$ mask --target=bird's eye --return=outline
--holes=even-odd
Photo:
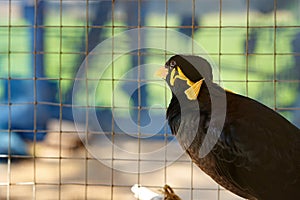
[[[171,61],[170,62],[170,68],[175,68],[176,64],[177,63],[173,60]]]

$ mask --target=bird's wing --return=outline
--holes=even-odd
[[[239,110],[240,115],[229,114],[220,138],[221,143],[235,156],[247,159],[251,163],[260,165],[263,164],[266,169],[270,170],[277,166],[271,165],[267,165],[267,161],[276,161],[291,164],[291,163],[300,164],[300,132],[298,128],[293,125],[277,113],[261,104],[250,99],[251,102],[243,110]]]
[[[225,143],[226,138],[220,138],[218,142],[214,147],[215,142],[213,138],[207,138],[209,137],[206,133],[208,127],[214,123],[209,124],[209,120],[210,116],[204,112],[201,112],[201,119],[199,115],[199,110],[193,110],[185,116],[183,116],[176,137],[181,146],[185,149],[195,164],[196,164],[206,173],[210,175],[215,180],[224,187],[245,198],[249,198],[246,187],[242,187],[240,183],[236,181],[235,177],[232,177],[231,166],[236,164],[241,161],[234,160],[236,155],[236,154],[240,154],[240,160],[246,160],[247,158],[242,154],[244,153],[236,149],[230,144]],[[212,152],[204,158],[200,155],[200,150],[202,147],[205,148],[212,149]],[[217,159],[211,159],[212,153]],[[220,149],[220,145],[222,145],[222,152]],[[204,141],[206,137],[208,140]]]
[[[198,133],[198,131],[200,119],[199,109],[198,111],[196,110],[197,111],[192,111],[185,115],[182,115],[181,118],[182,118],[177,125],[177,132],[176,137],[179,143],[182,147],[185,150],[189,149],[189,148],[191,145],[199,140]]]
[[[299,176],[300,164],[300,131],[277,113],[253,100],[249,100],[245,106],[238,111],[242,115],[237,115],[229,112],[225,125],[218,143],[214,151],[218,161],[217,166],[220,174],[242,189],[250,191],[258,191],[263,190],[273,184],[273,189],[277,187],[281,189],[290,187],[291,185],[300,184]],[[278,180],[284,180],[284,183],[278,183]],[[254,188],[257,186],[262,188]]]

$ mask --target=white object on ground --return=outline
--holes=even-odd
[[[140,200],[163,200],[163,196],[154,192],[149,189],[145,187],[143,187],[137,184],[136,184],[132,186],[131,190],[134,194],[134,197]]]

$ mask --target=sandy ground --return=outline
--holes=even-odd
[[[55,132],[50,133],[45,142],[41,143],[32,144],[31,152],[35,152],[36,158],[24,158],[20,159],[16,162],[0,164],[0,199],[36,199],[40,200],[47,199],[63,199],[70,200],[74,199],[125,200],[135,200],[130,188],[137,183],[147,187],[153,191],[159,193],[159,191],[165,184],[169,184],[183,200],[195,199],[204,200],[223,200],[242,199],[221,188],[197,167],[191,163],[190,159],[181,151],[176,141],[159,139],[153,140],[139,140],[134,137],[126,135],[114,135],[113,142],[97,135],[88,140],[90,145],[86,147],[82,145],[76,148],[75,145],[78,140],[78,134],[71,131],[70,124],[66,124],[64,130],[69,130],[61,133]]]

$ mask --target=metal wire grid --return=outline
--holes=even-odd
[[[277,29],[300,28],[296,25],[277,25],[277,1],[274,0],[274,25],[250,25],[250,6],[251,0],[246,0],[246,26],[238,25],[222,25],[224,0],[219,0],[218,25],[194,25],[197,0],[192,1],[193,6],[192,13],[192,26],[169,25],[169,7],[173,0],[165,0],[165,12],[164,25],[141,25],[141,0],[138,0],[138,25],[115,25],[115,5],[116,1],[112,1],[111,25],[90,25],[89,9],[85,9],[85,25],[63,25],[63,5],[66,1],[55,1],[59,6],[59,25],[16,25],[12,23],[12,12],[15,1],[8,0],[8,24],[2,25],[0,27],[8,29],[8,51],[0,52],[3,56],[7,56],[7,77],[1,77],[1,80],[34,80],[34,97],[35,101],[27,103],[34,105],[34,125],[33,130],[12,129],[11,125],[11,116],[8,117],[8,133],[15,132],[33,132],[35,136],[38,131],[36,124],[37,118],[37,105],[47,105],[59,107],[59,117],[58,152],[57,156],[38,155],[38,143],[35,137],[32,144],[32,155],[0,155],[2,159],[8,157],[6,164],[1,166],[4,171],[5,180],[0,182],[0,197],[4,199],[10,199],[15,197],[37,199],[70,199],[74,198],[85,199],[97,198],[102,199],[134,199],[128,192],[133,183],[141,183],[155,190],[161,188],[163,184],[173,182],[179,176],[184,184],[175,184],[174,189],[186,199],[205,199],[206,192],[215,194],[212,199],[226,199],[226,193],[219,187],[203,188],[196,178],[201,172],[185,157],[178,160],[171,166],[167,166],[168,161],[165,151],[165,160],[158,160],[151,158],[141,158],[141,151],[144,144],[140,138],[136,139],[138,158],[120,158],[116,155],[114,145],[112,148],[111,167],[104,167],[91,155],[86,151],[74,151],[80,155],[66,155],[62,146],[64,133],[73,133],[73,131],[63,131],[63,108],[73,106],[69,104],[65,104],[63,100],[64,93],[62,89],[63,81],[74,81],[74,78],[63,78],[63,61],[62,56],[67,54],[74,55],[88,55],[88,37],[89,29],[94,28],[103,29],[112,28],[111,37],[115,36],[115,29],[125,29],[146,27],[150,28],[165,29],[192,28],[192,38],[196,38],[194,28],[203,29],[218,29],[218,52],[209,52],[210,56],[215,56],[219,67],[220,77],[215,78],[218,82],[240,83],[245,84],[245,94],[248,95],[250,83],[273,83],[273,108],[277,110],[294,110],[299,108],[283,107],[277,106],[277,83],[299,83],[299,79],[287,80],[277,80],[277,56],[300,56],[299,53],[291,52],[278,53],[276,49],[277,43]],[[45,29],[58,28],[59,52],[17,51],[12,50],[12,28],[41,28]],[[36,63],[34,63],[34,76],[27,78],[14,77],[11,71],[12,65],[12,54],[19,54],[48,55],[59,55],[59,62],[58,78],[36,77]],[[270,53],[254,53],[248,52],[249,30],[254,28],[261,29],[268,28],[273,29],[273,39],[274,51]],[[274,65],[273,72],[273,78],[269,80],[251,80],[249,76],[249,57],[258,55],[272,56]],[[222,34],[225,29],[246,29],[246,53],[222,52]],[[245,80],[222,80],[222,59],[227,56],[245,56]],[[114,164],[122,162],[137,162],[137,170],[140,171],[143,165],[162,161],[166,165],[161,171],[157,172],[161,178],[158,182],[151,180],[153,174],[128,174],[120,172],[114,170]],[[84,30],[85,39],[85,51],[63,52],[63,29],[69,28]],[[37,101],[36,86],[37,80],[58,81],[58,102],[43,102]],[[138,55],[138,65],[141,65],[141,56],[164,56],[165,60],[171,55],[168,51],[161,53],[138,51],[127,53],[133,55]],[[39,179],[44,166],[47,171],[54,167],[56,174],[56,180],[46,178]],[[73,179],[65,180],[65,172],[73,168],[64,168],[68,162],[76,168]],[[113,145],[116,141],[116,137],[122,134],[114,130],[114,121],[112,118],[112,132],[105,132],[111,136]],[[22,168],[27,169],[31,175],[30,181],[22,176],[19,181],[14,176],[18,177],[17,173],[22,173]],[[10,86],[10,81],[7,82],[8,100],[7,106],[11,109],[12,103]],[[140,70],[138,70],[138,85],[149,80],[140,78]],[[40,160],[50,160],[57,164],[48,166]],[[104,134],[90,131],[88,126],[82,133],[95,134]],[[89,180],[94,176],[105,177],[102,181]],[[134,109],[149,109],[152,107],[127,106]],[[141,94],[140,87],[138,87],[138,101],[141,106]],[[117,69],[113,61],[112,66],[112,78]],[[12,158],[18,158],[24,161],[18,163],[13,163]],[[167,144],[169,135],[164,134],[165,138],[162,143]],[[167,92],[165,89],[165,105],[168,105]],[[87,8],[92,1],[82,1]],[[34,50],[36,49],[37,39],[35,30]],[[10,154],[11,137],[9,137],[8,154]],[[76,180],[76,172],[81,174],[80,180]],[[132,82],[136,79],[122,79],[122,81]],[[35,1],[34,7],[36,17],[37,7],[37,1]],[[101,168],[101,172],[95,172],[95,166]],[[178,170],[190,170],[181,172],[185,175],[180,176]],[[170,38],[165,35],[165,46]],[[114,87],[114,81],[120,81],[116,78],[112,83],[112,90]],[[115,106],[113,101],[113,109],[123,108]],[[138,124],[140,121],[140,112],[138,112]],[[117,55],[118,51],[114,51],[111,55]],[[138,128],[138,136],[141,136],[140,128]],[[78,163],[79,167],[75,167],[74,163]],[[99,106],[99,108],[106,108],[106,106]],[[103,80],[112,81],[109,78]],[[78,2],[68,1],[75,4]],[[88,114],[85,121],[88,121]],[[184,179],[187,175],[190,178]],[[234,197],[229,195],[229,199]]]

